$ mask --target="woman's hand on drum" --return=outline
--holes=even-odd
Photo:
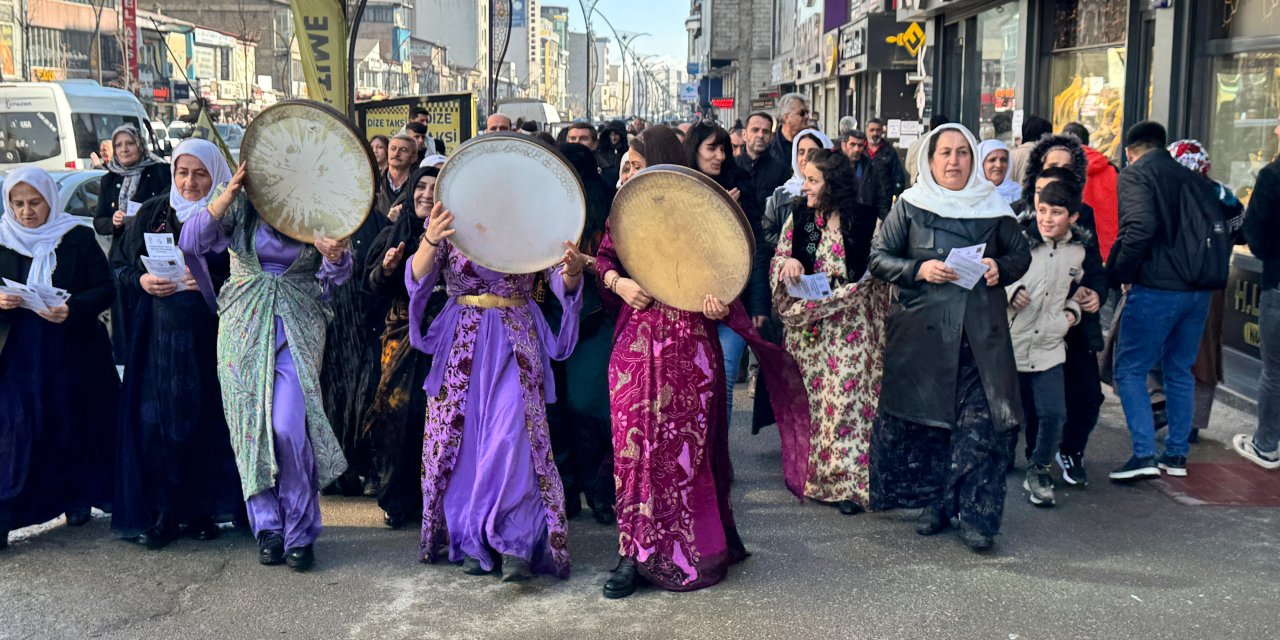
[[[325,260],[331,263],[337,263],[341,261],[349,245],[349,241],[345,239],[341,240],[337,240],[326,238],[320,238],[314,241],[314,245],[319,252],[323,255]]]
[[[715,321],[721,320],[728,316],[729,312],[729,308],[714,295],[708,294],[704,300],[704,307],[703,314],[709,319]]]
[[[789,258],[783,264],[780,275],[783,282],[788,285],[795,285],[804,274],[804,267],[796,258]]]
[[[455,217],[449,210],[444,208],[442,203],[438,202],[434,204],[423,237],[423,243],[437,248],[441,242],[457,231],[451,227]]]
[[[385,275],[389,275],[393,273],[403,259],[405,250],[405,242],[400,242],[397,247],[391,248],[385,253],[382,265],[382,269]]]
[[[210,203],[209,212],[215,219],[220,220],[230,208],[243,187],[247,173],[247,166],[246,162],[241,162],[231,180],[217,199]]]
[[[636,310],[643,310],[649,307],[653,300],[652,296],[633,280],[628,278],[617,278],[613,288],[619,297],[631,307]]]
[[[140,276],[140,285],[145,292],[156,297],[167,297],[177,292],[177,285],[170,280],[147,273]]]
[[[921,280],[933,284],[943,284],[955,281],[959,279],[959,275],[942,261],[934,259],[924,262],[919,269],[916,275],[916,280]]]
[[[52,323],[59,324],[65,322],[69,314],[69,308],[66,304],[56,307],[52,307],[45,311],[36,312],[40,317]]]

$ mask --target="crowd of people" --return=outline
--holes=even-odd
[[[43,310],[8,288],[0,296],[0,545],[11,530],[65,515],[69,526],[85,525],[93,506],[109,512],[116,535],[153,550],[183,536],[210,541],[231,521],[253,530],[261,564],[311,568],[322,526],[321,491],[375,497],[390,529],[421,525],[420,561],[461,563],[463,573],[513,580],[570,573],[568,521],[587,507],[598,524],[617,527],[619,562],[603,595],[624,598],[642,584],[683,592],[715,584],[748,552],[733,518],[728,430],[739,376],[749,380],[753,431],[777,424],[783,481],[796,496],[852,516],[865,511],[923,508],[922,536],[953,529],[976,552],[994,545],[1021,438],[1026,467],[1022,488],[1032,505],[1053,506],[1056,484],[1088,485],[1084,454],[1103,401],[1102,380],[1112,380],[1132,436],[1132,458],[1108,475],[1115,482],[1187,474],[1188,444],[1206,424],[1221,369],[1221,306],[1230,246],[1244,241],[1265,266],[1260,316],[1263,364],[1257,431],[1232,439],[1238,453],[1268,470],[1280,464],[1280,161],[1263,168],[1244,207],[1231,188],[1208,179],[1208,151],[1193,139],[1170,143],[1161,124],[1140,122],[1126,133],[1123,171],[1089,146],[1089,130],[1074,122],[1055,134],[1043,118],[1027,117],[1020,139],[979,139],[940,115],[902,157],[875,117],[861,131],[848,122],[834,139],[812,125],[806,98],[792,93],[730,131],[711,120],[673,125],[572,123],[553,136],[529,132],[564,157],[581,178],[588,207],[583,237],[565,242],[563,261],[542,273],[505,274],[482,267],[452,246],[454,214],[434,196],[445,154],[417,111],[399,134],[370,141],[379,174],[373,210],[354,236],[301,243],[273,229],[244,194],[246,166],[232,168],[213,143],[188,138],[164,164],[130,126],[117,129],[92,229],[63,211],[54,181],[41,169],[21,168],[6,176],[0,232],[0,273],[44,298]],[[737,301],[706,295],[699,313],[668,306],[633,279],[613,242],[608,215],[616,191],[655,164],[699,171],[737,201],[757,240],[745,289]],[[184,271],[177,280],[151,275],[153,261],[180,255]],[[493,114],[484,133],[526,130],[505,115]],[[816,276],[830,290],[814,297],[797,285]],[[99,315],[111,308],[111,338]],[[1154,432],[1168,425],[1161,452]],[[112,245],[104,257],[94,233]]]

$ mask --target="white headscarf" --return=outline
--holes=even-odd
[[[621,168],[625,167],[629,163],[630,159],[630,151],[629,149],[621,156],[620,169],[620,175],[621,173]],[[616,186],[617,189],[621,189],[623,185],[623,182],[620,176]]]
[[[783,184],[783,189],[792,196],[799,196],[804,182],[804,178],[800,170],[798,159],[799,142],[807,136],[811,136],[817,139],[823,149],[833,149],[833,144],[829,137],[817,129],[807,129],[802,131],[793,138],[792,151],[792,160],[793,176]]]
[[[917,183],[905,191],[899,196],[911,204],[944,218],[959,219],[978,219],[1014,216],[1009,204],[984,177],[980,162],[977,158],[978,143],[970,131],[962,125],[953,123],[941,126],[931,131],[922,143],[922,152],[917,157]],[[949,130],[959,131],[966,139],[971,149],[975,151],[974,164],[965,187],[957,192],[940,186],[934,179],[929,165],[930,157],[928,150],[934,138]]]
[[[13,170],[6,177],[3,185],[4,213],[0,218],[0,245],[32,259],[32,263],[27,279],[27,284],[50,286],[57,263],[55,252],[65,234],[75,226],[90,226],[90,223],[64,211],[57,185],[48,172],[36,167],[28,166]],[[27,183],[37,190],[50,206],[50,215],[41,227],[29,228],[20,224],[11,205],[9,196],[11,189],[19,183]]]
[[[213,193],[220,186],[230,182],[233,175],[225,157],[214,143],[200,138],[188,138],[178,145],[171,156],[171,171],[176,174],[177,161],[180,156],[187,155],[193,156],[201,162],[209,173],[212,179],[211,189],[204,197],[197,201],[189,201],[180,194],[175,174],[169,196],[169,204],[174,210],[178,221],[185,224],[189,219],[207,207]]]
[[[1004,178],[1001,184],[995,186],[997,192],[1009,203],[1017,201],[1021,196],[1021,186],[1011,179],[1012,169],[1012,157],[1006,144],[998,139],[989,139],[980,143],[978,152],[977,169],[986,181],[984,165],[986,157],[992,153],[1001,150],[1005,151],[1009,162]]]
[[[421,168],[430,167],[434,167],[438,165],[441,165],[447,161],[447,157],[441,154],[434,154],[424,157],[419,166]]]

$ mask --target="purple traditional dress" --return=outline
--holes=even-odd
[[[351,276],[353,259],[348,251],[337,264],[322,260],[316,248],[287,238],[262,221],[242,194],[220,222],[204,209],[183,226],[179,244],[202,291],[210,300],[214,294],[202,257],[231,249],[231,274],[218,295],[219,314],[218,371],[227,421],[253,533],[274,532],[283,535],[286,550],[312,546],[322,527],[317,492],[344,471],[347,465],[324,411],[319,380],[328,311],[322,303],[334,286],[341,286]]]
[[[619,555],[635,559],[639,573],[658,588],[685,592],[717,584],[730,566],[748,555],[736,529],[729,496],[731,468],[729,456],[725,374],[716,321],[654,301],[647,309],[635,311],[599,281],[605,306],[618,317],[608,376],[613,434],[617,518],[620,532]],[[801,497],[808,472],[809,420],[807,399],[797,364],[778,346],[767,342],[756,333],[742,304],[735,302],[723,322],[745,338],[759,359],[762,378],[767,385],[779,425],[785,481],[792,492]],[[607,231],[597,256],[597,272],[626,274]]]
[[[566,578],[570,570],[562,484],[551,452],[545,404],[555,401],[550,359],[565,360],[571,353],[577,338],[581,290],[566,293],[559,267],[548,270],[545,275],[565,311],[559,335],[553,333],[531,296],[536,274],[513,275],[494,272],[472,262],[444,240],[427,275],[415,282],[412,269],[406,269],[406,285],[410,298],[410,336],[413,346],[434,358],[424,386],[428,399],[423,454],[423,524],[420,560],[437,562],[447,534],[450,562],[474,556],[488,572],[494,569],[493,552],[527,560],[534,571]],[[423,337],[421,328],[433,287],[442,274],[450,299]]]

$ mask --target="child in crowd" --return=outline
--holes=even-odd
[[[1058,450],[1066,417],[1066,404],[1063,365],[1066,359],[1065,338],[1070,328],[1080,322],[1082,315],[1081,305],[1072,297],[1084,274],[1086,232],[1074,225],[1080,215],[1081,191],[1074,182],[1060,180],[1046,184],[1037,196],[1035,217],[1026,221],[1024,232],[1032,248],[1032,265],[1023,278],[1007,287],[1010,329],[1021,386],[1024,410],[1036,416],[1038,428],[1024,483],[1032,504],[1047,507],[1055,504],[1051,465]]]

